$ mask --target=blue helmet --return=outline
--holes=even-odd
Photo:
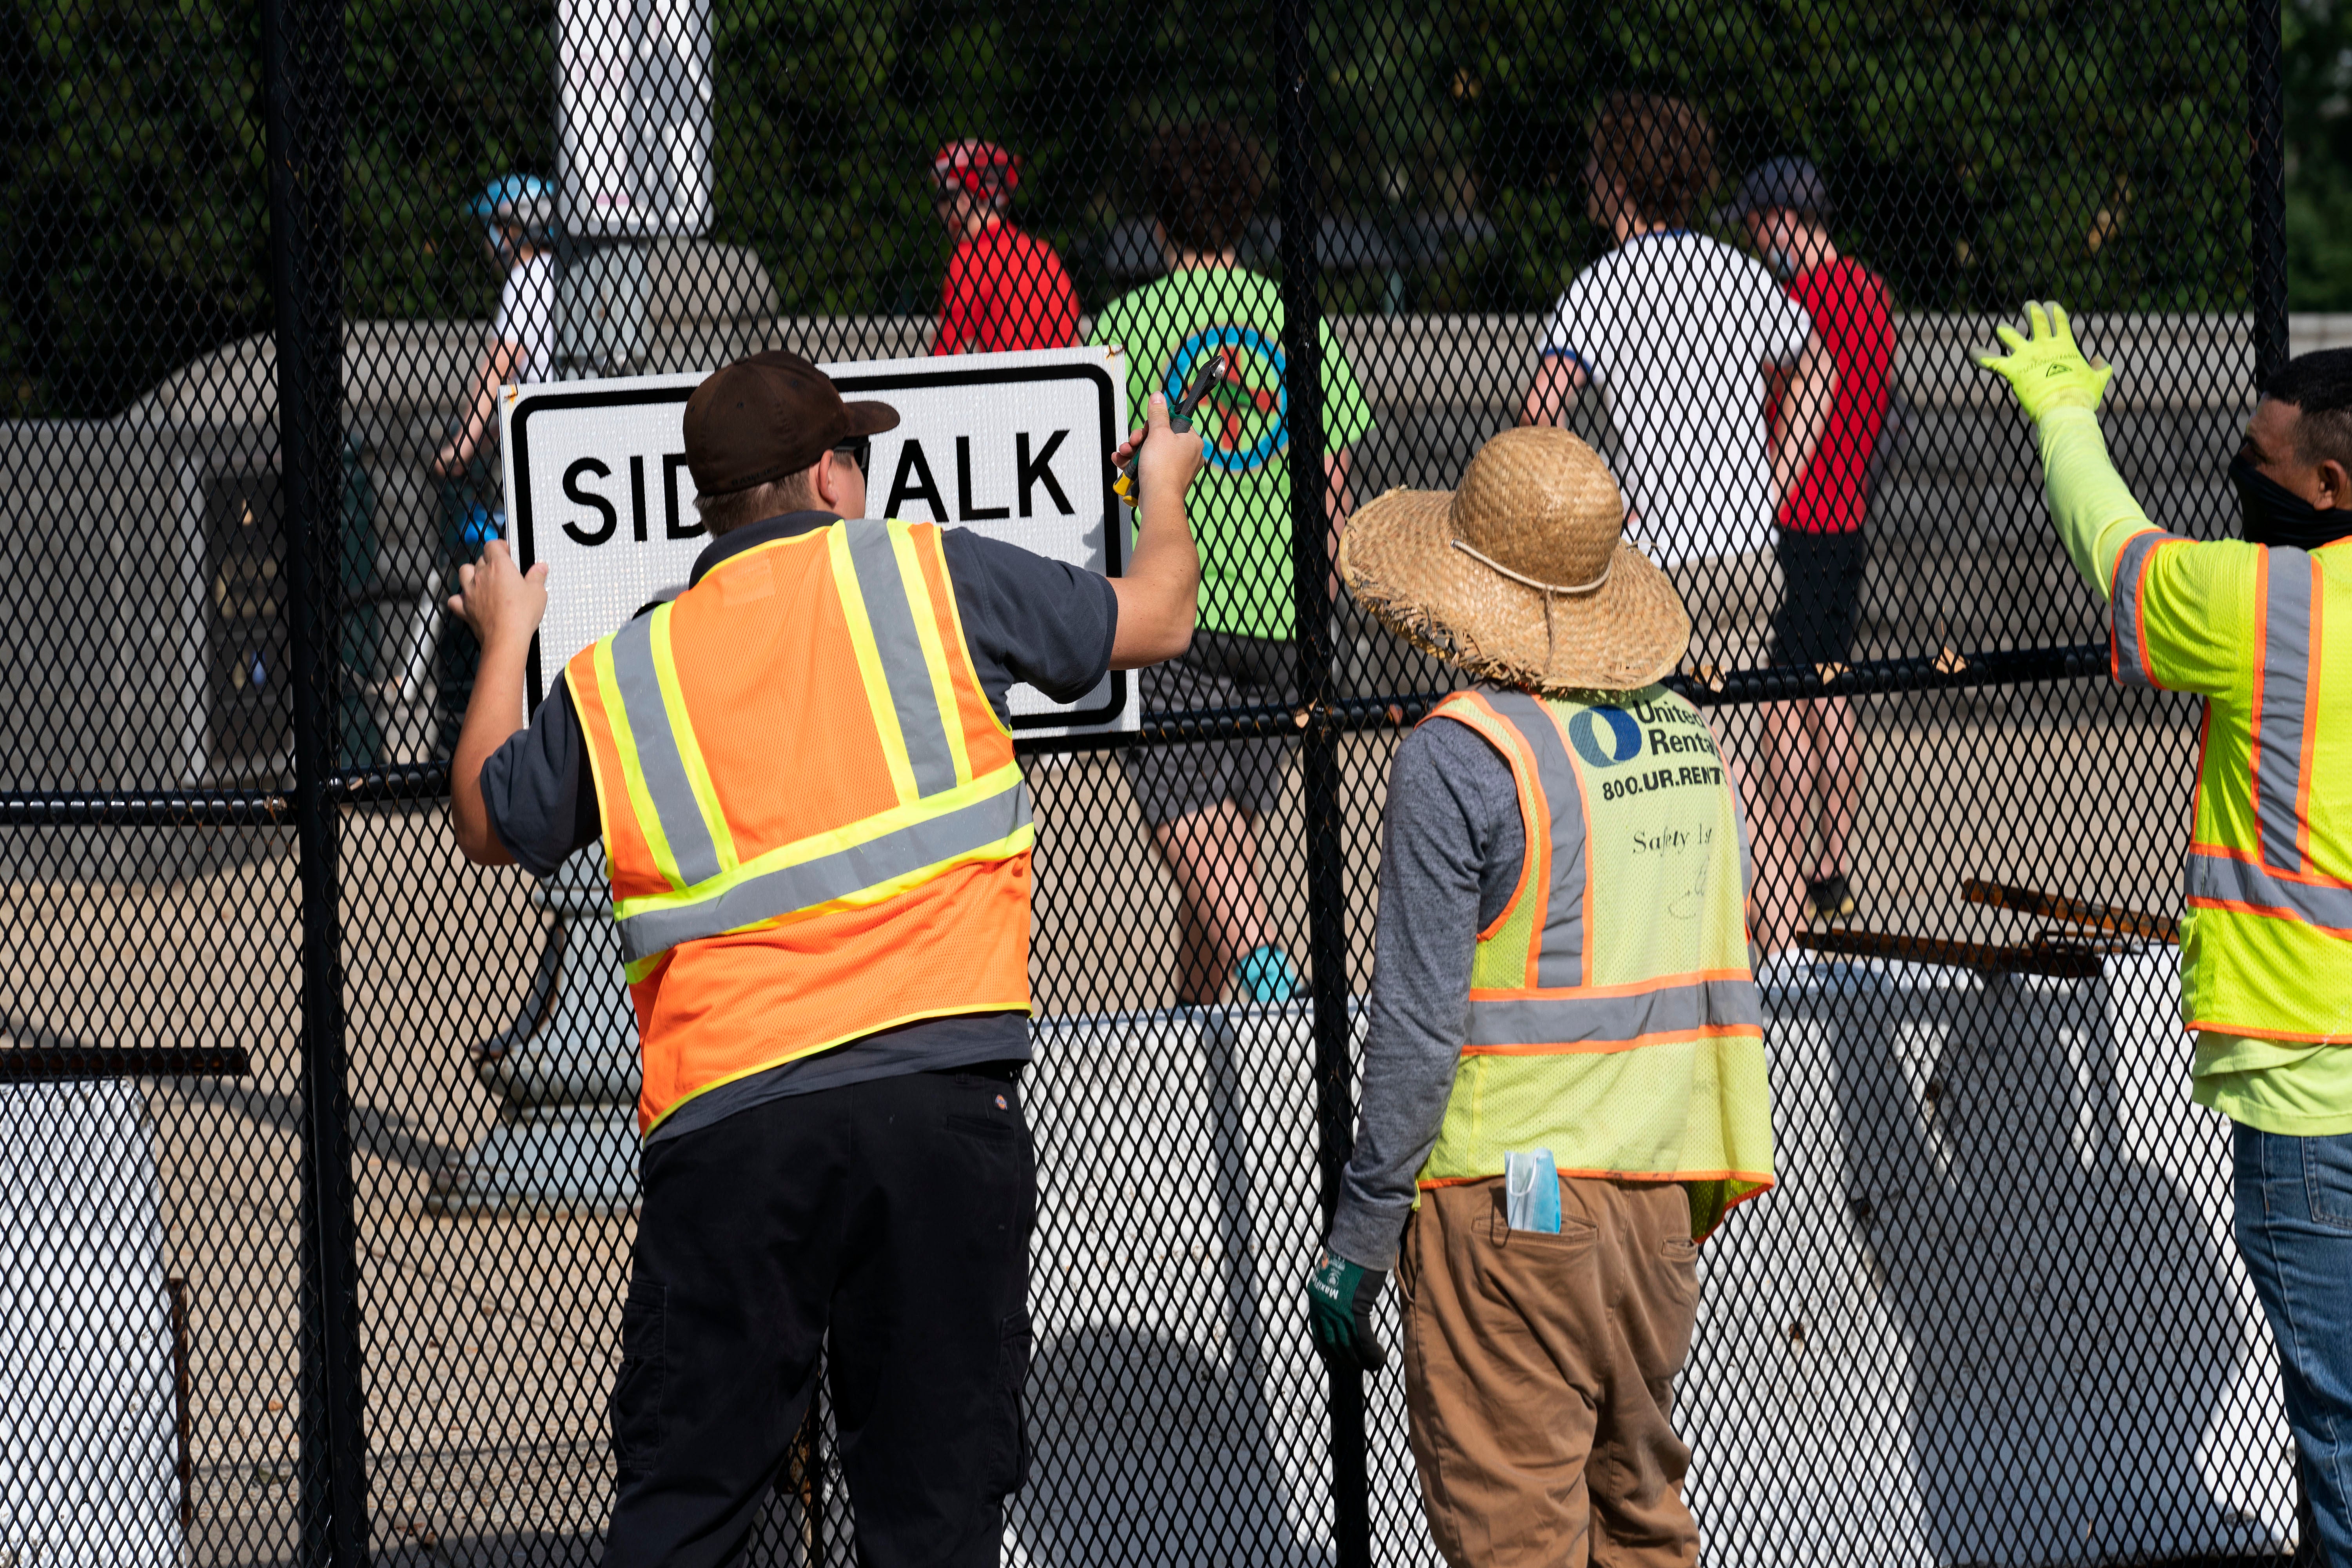
[[[493,229],[514,228],[521,230],[527,243],[543,245],[551,241],[555,216],[555,192],[551,183],[534,174],[512,174],[492,182],[471,202],[470,212]]]

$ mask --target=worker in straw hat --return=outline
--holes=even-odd
[[[1625,503],[1602,459],[1572,434],[1533,426],[1502,433],[1479,449],[1454,492],[1392,491],[1359,511],[1341,542],[1340,573],[1360,602],[1402,637],[1480,679],[1441,702],[1399,748],[1389,784],[1371,1012],[1358,1139],[1307,1295],[1318,1350],[1342,1376],[1385,1363],[1373,1314],[1389,1269],[1399,1270],[1410,1434],[1433,1535],[1450,1564],[1692,1563],[1698,1537],[1680,1491],[1689,1453],[1669,1426],[1672,1380],[1687,1355],[1696,1300],[1696,1248],[1732,1205],[1773,1183],[1766,1060],[1744,930],[1747,840],[1733,779],[1702,716],[1659,682],[1685,655],[1691,624],[1668,578],[1621,534]]]

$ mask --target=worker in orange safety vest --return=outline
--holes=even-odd
[[[676,598],[643,611],[568,662],[559,688],[525,721],[524,666],[547,597],[544,563],[526,574],[494,542],[451,603],[482,641],[481,668],[452,770],[452,825],[467,858],[547,874],[600,840],[641,1036],[642,1199],[611,1405],[617,1489],[603,1562],[609,1568],[734,1562],[809,1407],[822,1354],[864,1563],[880,1565],[995,1564],[1006,1500],[1027,1470],[1021,1405],[1031,1343],[1025,1302],[1035,1163],[1018,1085],[1029,1051],[1030,803],[1009,730],[1007,691],[1023,681],[1063,701],[1189,646],[1200,570],[1184,502],[1202,452],[1155,395],[1140,442],[1140,537],[1125,575],[1113,580],[962,529],[866,518],[870,438],[898,422],[885,404],[850,403],[804,359],[771,352],[724,367],[699,384],[684,412],[685,451],[709,544]]]

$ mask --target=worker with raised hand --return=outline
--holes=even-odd
[[[1691,624],[1671,580],[1622,535],[1625,503],[1604,462],[1573,434],[1534,426],[1488,440],[1451,493],[1393,491],[1360,510],[1341,540],[1340,572],[1359,602],[1400,636],[1480,682],[1444,700],[1399,747],[1389,783],[1361,1112],[1327,1243],[1307,1280],[1317,1349],[1341,1377],[1385,1363],[1373,1318],[1388,1269],[1399,1270],[1409,1434],[1433,1539],[1454,1568],[1594,1563],[1689,1566],[1699,1542],[1680,1488],[1690,1455],[1669,1424],[1672,1381],[1686,1357],[1697,1307],[1696,1247],[1731,1205],[1773,1184],[1767,1065],[1745,931],[1747,837],[1731,778],[1704,718],[1660,683],[1685,654]]]
[[[1999,328],[2007,353],[1977,356],[2009,382],[2036,430],[2051,516],[2073,565],[2108,605],[2112,675],[2121,685],[2199,694],[2207,705],[2180,925],[2182,1017],[2196,1037],[2191,1098],[2233,1122],[2234,1234],[2278,1347],[2289,1417],[2326,1562],[2352,1565],[2352,560],[2341,542],[2352,537],[2352,349],[2295,357],[2267,380],[2229,474],[2242,502],[2244,540],[2193,541],[2152,524],[2110,464],[2096,414],[2111,367],[2084,358],[2063,308],[2028,304],[2029,333]]]
[[[1202,463],[1200,438],[1173,431],[1156,395],[1139,454],[1140,539],[1125,576],[1111,580],[966,530],[866,519],[869,437],[898,423],[887,405],[844,402],[831,380],[796,355],[769,352],[719,370],[687,402],[683,440],[709,543],[683,592],[583,650],[526,724],[525,661],[546,601],[544,564],[524,575],[493,542],[451,605],[480,635],[483,661],[452,773],[452,824],[467,858],[548,874],[600,836],[641,1037],[642,1197],[611,1407],[617,1474],[605,1568],[734,1563],[810,1404],[822,1352],[863,1562],[881,1568],[997,1563],[1007,1498],[1027,1469],[1021,1406],[1031,1343],[1025,1301],[1035,1162],[1018,1088],[1030,1050],[1031,805],[1008,727],[1007,691],[1018,681],[1069,701],[1106,675],[1181,654],[1192,637],[1200,573],[1185,495]]]

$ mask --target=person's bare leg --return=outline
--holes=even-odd
[[[1712,713],[1708,716],[1734,788],[1738,791],[1748,824],[1754,875],[1748,905],[1751,935],[1760,952],[1769,957],[1790,946],[1802,912],[1803,883],[1799,868],[1802,846],[1790,832],[1794,816],[1787,805],[1790,791],[1782,782],[1790,775],[1780,759],[1785,747],[1779,731],[1797,726],[1796,715],[1780,712],[1792,704],[1767,703],[1756,711],[1765,732],[1759,749],[1763,765],[1756,777],[1741,763],[1734,749],[1726,743],[1722,726]]]
[[[1184,1005],[1211,1005],[1227,999],[1234,970],[1243,957],[1263,942],[1267,913],[1255,864],[1256,846],[1254,824],[1236,804],[1226,800],[1154,828],[1154,838],[1177,880],[1185,912],[1185,941],[1180,955],[1178,998]]]
[[[1821,843],[1818,875],[1824,877],[1849,872],[1847,856],[1856,809],[1859,765],[1858,721],[1851,700],[1840,696],[1808,704],[1808,738],[1812,754],[1812,785],[1820,805]]]

